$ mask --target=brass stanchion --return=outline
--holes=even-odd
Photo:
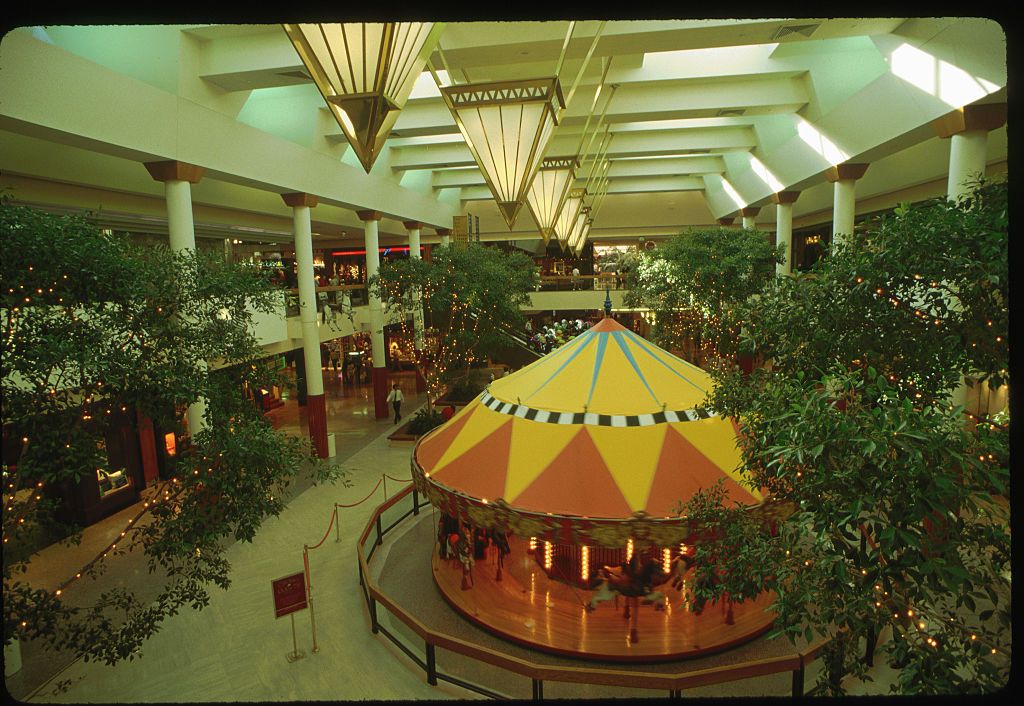
[[[382,474],[382,477],[384,489],[385,501],[388,499],[387,486],[387,478],[386,474]]]
[[[294,619],[294,612],[290,613],[293,636],[293,652],[288,654],[287,658],[289,662],[294,662],[304,657],[304,654],[299,651],[297,647],[297,640]]]
[[[303,554],[307,596],[307,602],[310,613],[313,645],[312,650],[314,654],[319,652],[319,648],[317,643],[315,623],[315,617],[312,598],[312,589],[309,571],[308,558],[308,545],[304,545]],[[293,634],[294,632],[294,617],[293,619]]]
[[[334,506],[334,517],[336,529],[336,543],[340,543],[340,517],[338,514],[338,505],[335,501]]]

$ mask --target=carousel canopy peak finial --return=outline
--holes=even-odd
[[[604,304],[605,317],[610,319],[612,307],[612,303],[610,297],[610,289],[606,287],[606,298]]]

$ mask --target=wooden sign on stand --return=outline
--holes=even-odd
[[[294,619],[294,613],[308,607],[306,586],[303,572],[298,572],[272,581],[272,588],[275,611],[275,618],[291,615],[293,639],[293,651],[287,655],[288,662],[293,662],[305,656],[298,650]]]

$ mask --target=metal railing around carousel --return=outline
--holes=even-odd
[[[414,485],[410,485],[376,508],[357,542],[359,581],[370,619],[372,633],[384,635],[425,672],[427,683],[434,686],[441,680],[493,699],[504,700],[512,697],[442,672],[437,666],[436,649],[441,648],[531,679],[533,700],[542,700],[545,681],[667,691],[670,698],[680,698],[683,690],[788,672],[792,673],[791,692],[794,699],[804,696],[805,670],[819,656],[829,639],[823,638],[803,649],[785,655],[681,673],[666,673],[619,670],[595,667],[547,665],[525,660],[430,629],[386,594],[372,577],[369,566],[376,549],[382,545],[384,536],[411,515],[418,515],[421,508],[431,504],[427,501],[421,502]],[[381,624],[377,612],[378,604],[417,635],[424,643],[423,655]],[[382,526],[382,513],[411,497],[411,507],[386,527]],[[365,545],[375,530],[376,535],[368,553]]]

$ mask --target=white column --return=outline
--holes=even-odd
[[[782,245],[784,261],[777,264],[776,269],[778,275],[790,274],[792,270],[792,214],[793,204],[799,195],[800,191],[783,191],[773,194],[773,200],[776,205],[776,245]]]
[[[324,394],[315,286],[312,247],[311,214],[310,204],[304,203],[300,204],[293,200],[291,204],[293,209],[293,225],[302,335],[304,360],[306,372],[306,388],[308,397]],[[306,194],[288,194],[287,197],[306,197]]]
[[[203,177],[203,168],[181,162],[172,161],[151,162],[144,165],[154,179],[164,183],[168,225],[169,245],[172,252],[190,251],[194,253],[196,249],[191,194],[191,183],[196,183]],[[194,435],[207,427],[205,418],[206,400],[202,398],[189,405],[187,412],[188,426],[190,435]],[[197,365],[205,371],[207,367],[206,360],[199,360]]]
[[[383,333],[383,323],[382,304],[379,296],[368,292],[371,329],[372,359],[374,368],[385,368],[385,351]],[[375,219],[370,218],[364,219],[364,240],[366,255],[367,280],[377,274],[379,267],[379,243],[378,230],[379,216]],[[362,219],[365,212],[359,212]]]
[[[791,203],[779,203],[776,207],[776,245],[783,245],[783,262],[777,264],[776,268],[777,274],[781,275],[790,274],[792,270],[791,245],[792,235],[792,209],[793,207]]]
[[[446,228],[438,228],[435,229],[437,233],[440,238],[440,246],[450,246],[450,229]]]
[[[932,125],[939,138],[951,138],[947,191],[947,199],[957,201],[970,190],[966,185],[985,174],[987,139],[988,133],[1005,125],[1007,118],[1007,103],[985,103],[967,105],[953,111],[934,121]]]
[[[827,173],[827,179],[834,184],[834,192],[833,231],[832,244],[833,248],[852,241],[854,233],[855,210],[856,206],[855,195],[856,180],[864,175],[869,165],[865,163],[845,163],[831,167]]]
[[[986,155],[988,131],[983,129],[964,130],[951,136],[949,170],[947,186],[947,197],[949,201],[957,202],[970,194],[972,183],[985,174]],[[968,384],[965,376],[961,375],[958,383],[950,397],[950,403],[955,406],[968,407],[968,399],[972,389]]]
[[[834,244],[849,242],[854,232],[855,210],[855,179],[841,179],[834,183],[833,243]]]
[[[413,298],[414,302],[413,315],[414,337],[414,346],[417,351],[423,350],[424,344],[424,320],[422,302],[422,293],[418,287],[414,290]],[[410,258],[421,259],[420,247],[421,223],[408,220],[405,224],[408,230],[410,254]]]
[[[175,252],[186,250],[196,251],[191,195],[190,182],[185,180],[169,180],[164,182],[167,211],[170,249]]]
[[[970,192],[970,184],[985,173],[988,130],[977,130],[969,130],[955,134],[951,136],[949,171],[947,187],[947,198],[952,201],[958,201]]]
[[[947,199],[954,202],[959,201],[970,192],[970,184],[985,174],[988,132],[1006,125],[1007,115],[1007,103],[987,103],[966,105],[932,122],[932,126],[940,138],[951,138],[947,188]],[[969,387],[962,375],[950,398],[950,404],[967,407]]]
[[[742,218],[742,227],[745,229],[756,229],[755,217],[753,215],[749,216],[745,215]]]

